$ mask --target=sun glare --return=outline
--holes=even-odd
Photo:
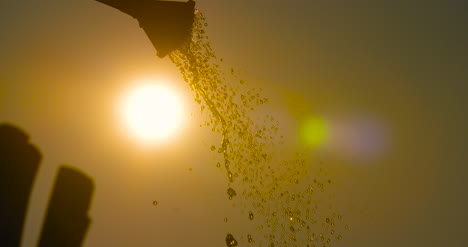
[[[166,139],[174,135],[180,126],[182,115],[182,110],[180,100],[172,90],[164,84],[155,82],[146,82],[136,86],[128,92],[123,102],[123,118],[132,135],[145,142],[151,142]]]

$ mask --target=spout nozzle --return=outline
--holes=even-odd
[[[145,0],[95,0],[101,3],[108,5],[130,15],[139,21],[140,27],[144,30],[157,52],[157,56],[162,58],[174,50],[178,49],[186,42],[190,41],[194,19],[195,5],[195,1],[191,0],[184,2]]]

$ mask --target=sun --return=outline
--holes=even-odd
[[[123,100],[121,109],[123,120],[130,133],[141,141],[150,142],[165,140],[174,135],[180,127],[182,118],[182,109],[181,102],[174,91],[164,83],[159,83],[155,81],[147,81],[136,85],[127,92]]]

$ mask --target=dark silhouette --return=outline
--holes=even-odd
[[[42,156],[37,148],[29,143],[29,136],[19,129],[9,124],[0,124],[0,218],[0,245],[8,247],[13,246],[19,246],[27,207],[33,183],[40,164]]]
[[[49,203],[49,207],[42,231],[39,247],[58,247],[63,246],[72,247],[81,245],[86,235],[88,227],[91,221],[88,215],[89,206],[91,202],[94,190],[94,185],[93,180],[84,174],[70,167],[62,166],[59,170],[56,179],[53,194]]]
[[[1,247],[16,247],[20,244],[25,215],[34,180],[38,170],[42,156],[38,148],[29,143],[29,137],[25,132],[10,124],[0,124],[0,243]],[[40,239],[39,246],[44,247],[81,246],[91,222],[87,214],[94,190],[94,180],[82,172],[68,166],[61,166],[57,174],[56,179],[47,214]]]
[[[157,56],[162,58],[172,51],[180,47],[191,38],[192,28],[194,20],[194,10],[195,2],[191,0],[187,2],[157,1],[158,0],[95,0],[115,8],[133,17],[139,21],[140,26],[148,36],[157,52]]]

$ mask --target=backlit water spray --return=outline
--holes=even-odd
[[[252,116],[258,116],[257,107],[268,102],[268,98],[263,97],[260,89],[251,87],[232,70],[228,72],[233,80],[227,80],[224,71],[220,65],[222,60],[217,58],[209,42],[204,29],[207,23],[203,14],[196,10],[192,40],[182,47],[169,55],[171,60],[179,69],[184,79],[193,91],[195,100],[200,106],[201,111],[208,113],[208,119],[203,125],[220,134],[221,138],[219,144],[211,145],[210,149],[222,156],[222,161],[216,164],[219,169],[223,169],[227,180],[226,197],[230,200],[236,200],[237,204],[256,228],[255,232],[240,236],[233,231],[224,236],[227,246],[243,245],[248,246],[328,246],[342,238],[342,231],[349,228],[343,221],[343,217],[327,200],[326,190],[333,180],[321,169],[314,173],[312,165],[299,154],[279,155],[276,152],[283,143],[283,137],[278,135],[279,123],[273,115],[266,115],[260,118]]]

